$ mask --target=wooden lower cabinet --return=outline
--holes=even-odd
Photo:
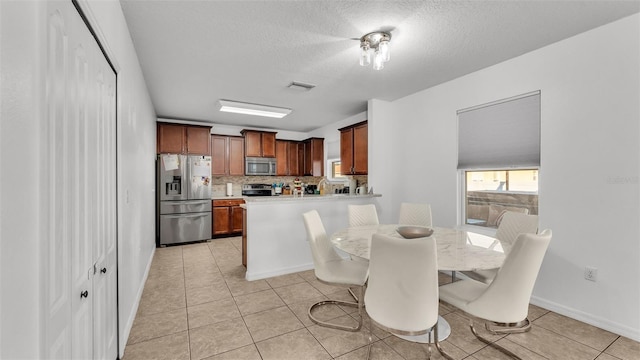
[[[217,236],[237,234],[241,234],[243,225],[242,222],[243,221],[241,204],[244,204],[244,200],[240,199],[224,199],[222,200],[212,200],[212,236]]]

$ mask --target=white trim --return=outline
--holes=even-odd
[[[532,296],[530,302],[532,304],[579,321],[589,324],[604,330],[609,331],[636,341],[640,341],[640,331],[631,327],[611,321],[608,319],[592,315],[582,311],[559,304],[536,296]]]
[[[99,22],[93,12],[90,4],[89,0],[75,0],[78,4],[90,25],[92,30],[97,38],[99,43],[102,48],[108,60],[115,70],[116,74],[120,73],[121,68],[117,61],[117,58],[101,28]]]
[[[538,95],[542,94],[540,90],[536,90],[528,93],[518,95],[503,99],[498,100],[491,102],[470,107],[458,110],[457,110],[456,114],[458,115],[462,113],[479,109],[512,101],[532,96]]]
[[[136,295],[136,299],[127,318],[127,322],[126,326],[122,327],[126,333],[120,335],[119,340],[119,353],[118,355],[120,359],[124,357],[124,351],[138,310],[145,285],[149,275],[152,262],[156,252],[156,248],[154,247],[147,264],[141,285]]]

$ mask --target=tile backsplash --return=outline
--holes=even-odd
[[[294,176],[212,176],[212,188],[214,197],[226,196],[226,184],[231,182],[232,186],[233,196],[241,196],[243,184],[255,183],[264,184],[282,183],[291,185],[297,177],[302,183],[307,184],[317,185],[323,177],[303,176],[298,177]],[[353,176],[357,181],[359,185],[366,184],[368,177],[367,175],[358,175]],[[336,185],[334,186],[338,187],[341,185]]]

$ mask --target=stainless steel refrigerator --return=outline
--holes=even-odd
[[[157,190],[158,194],[157,203],[157,230],[158,242],[159,246],[211,239],[212,234],[211,191],[211,156],[162,154],[157,158]]]

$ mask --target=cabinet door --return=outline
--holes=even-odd
[[[211,153],[210,144],[210,127],[186,126],[186,152],[189,154],[208,155]]]
[[[227,234],[230,233],[230,207],[226,206],[221,207],[213,207],[213,229],[212,234],[215,235]]]
[[[211,157],[212,155],[211,174],[214,175],[227,175],[229,171],[228,157],[227,150],[228,137],[224,136],[215,135],[211,135]]]
[[[284,176],[289,175],[289,166],[288,141],[280,140],[276,140],[276,175],[280,176]]]
[[[341,130],[340,139],[340,150],[341,170],[342,174],[352,174],[353,168],[353,128]]]
[[[368,172],[368,128],[367,123],[360,125],[353,128],[353,171],[355,174],[366,175]]]
[[[265,157],[276,157],[276,142],[275,133],[265,132],[264,132],[260,135],[262,135],[262,156]]]
[[[240,137],[229,137],[228,146],[228,174],[231,175],[242,176],[245,172],[244,165],[245,167],[245,142],[244,138]]]
[[[253,131],[247,131],[243,133],[245,142],[245,155],[248,157],[262,157],[262,148],[261,133]]]
[[[299,165],[298,142],[292,141],[287,141],[288,163],[288,168],[289,174],[287,175],[294,176],[300,176],[301,174],[299,169]]]
[[[304,143],[297,143],[298,157],[298,170],[297,175],[300,176],[304,175],[305,171],[305,147]]]
[[[323,139],[317,138],[312,138],[304,142],[304,175],[315,176],[323,176],[324,160]]]
[[[184,152],[185,148],[186,134],[184,125],[157,123],[157,139],[158,153],[167,153],[180,154]]]
[[[231,207],[231,227],[230,231],[233,233],[238,233],[242,232],[243,228],[243,209],[239,206],[235,206]]]

